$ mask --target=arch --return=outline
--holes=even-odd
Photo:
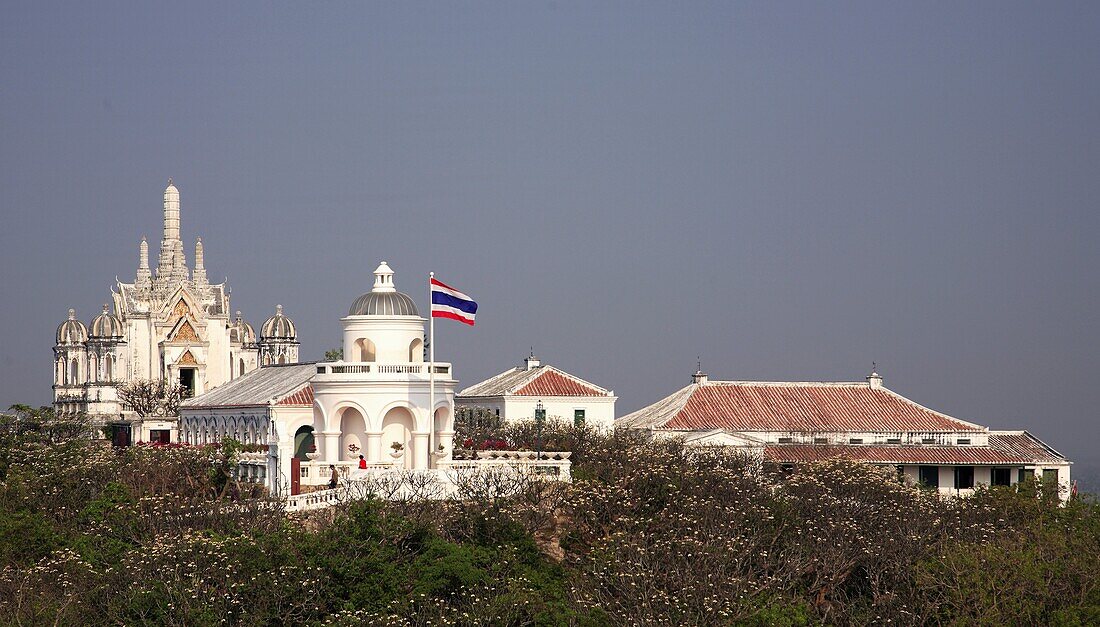
[[[355,350],[355,361],[364,362],[372,362],[376,361],[376,346],[374,342],[368,338],[364,337],[356,340],[354,344]]]
[[[242,357],[238,361],[239,365],[238,374],[238,376],[243,375],[245,372],[245,363]]]
[[[71,360],[70,364],[69,385],[77,385],[79,382],[79,377],[78,362],[75,356]]]
[[[96,356],[94,353],[88,356],[88,365],[89,381],[99,381],[98,372],[98,366]]]
[[[400,443],[403,447],[402,461],[405,468],[412,468],[416,453],[412,434],[415,427],[414,417],[410,409],[404,406],[396,406],[386,412],[382,420],[382,429],[381,444],[384,455],[393,452],[392,446],[394,442]]]
[[[341,440],[339,455],[336,459],[355,459],[361,454],[366,455],[366,417],[357,409],[353,407],[346,407],[339,411]],[[333,462],[333,456],[329,455],[329,460]]]
[[[287,364],[286,363],[286,358],[285,354],[281,354],[278,359],[278,364],[283,365]]]
[[[270,354],[265,354],[263,360],[263,365],[270,365],[271,363],[271,358]]]
[[[453,431],[453,412],[451,406],[447,404],[437,405],[434,415],[432,427],[436,434]]]
[[[64,358],[58,358],[55,369],[55,383],[59,385],[65,385],[66,381],[66,371]]]
[[[420,363],[424,361],[423,348],[424,350],[424,341],[420,338],[416,338],[410,343],[409,350],[409,362]]]
[[[230,381],[241,373],[234,374],[233,368],[234,366],[234,355],[231,351],[229,354],[229,368],[228,372]]]
[[[304,425],[295,430],[293,450],[293,457],[303,460],[308,459],[307,454],[315,444],[314,430],[312,426]]]
[[[114,372],[114,360],[111,354],[109,352],[104,359],[104,377],[106,381],[112,381],[115,379]]]

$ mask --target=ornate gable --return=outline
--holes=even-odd
[[[173,335],[170,336],[170,341],[177,342],[201,342],[194,328],[188,320],[183,320]]]
[[[184,365],[197,365],[198,363],[196,359],[193,355],[190,350],[184,352],[184,353],[177,362],[177,364]]]

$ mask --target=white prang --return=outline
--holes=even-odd
[[[211,284],[207,277],[202,240],[196,240],[194,270],[188,268],[180,233],[180,194],[170,179],[163,196],[163,233],[156,270],[150,270],[148,242],[142,237],[135,280],[131,283],[117,282],[111,293],[111,303],[86,328],[70,309],[70,318],[59,326],[54,349],[54,407],[60,413],[87,413],[97,425],[105,426],[117,443],[177,440],[176,417],[141,420],[118,400],[118,387],[135,379],[167,380],[185,384],[196,396],[267,363],[296,363],[299,344],[293,334],[293,325],[284,315],[273,337],[257,336],[253,328],[240,315],[230,316],[230,291],[225,283]]]

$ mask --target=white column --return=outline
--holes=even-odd
[[[325,461],[331,464],[341,460],[340,441],[341,431],[324,431],[319,434],[322,436],[324,444],[323,455]]]
[[[414,469],[426,469],[430,467],[429,462],[430,458],[428,452],[429,432],[413,432],[413,452],[414,456],[411,461],[411,467]]]
[[[366,443],[364,454],[367,461],[374,462],[389,461],[382,459],[381,438],[383,433],[379,432],[369,432],[365,433]]]

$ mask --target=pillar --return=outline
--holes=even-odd
[[[426,469],[430,467],[430,460],[428,448],[429,432],[413,432],[413,452],[414,456],[411,462],[411,468],[416,469]]]
[[[332,464],[341,461],[340,439],[341,431],[322,431],[320,434],[323,440],[323,456],[326,463]]]
[[[367,461],[372,462],[388,461],[382,459],[382,455],[381,440],[382,434],[379,430],[378,432],[369,432],[365,433],[366,443],[364,454]]]

